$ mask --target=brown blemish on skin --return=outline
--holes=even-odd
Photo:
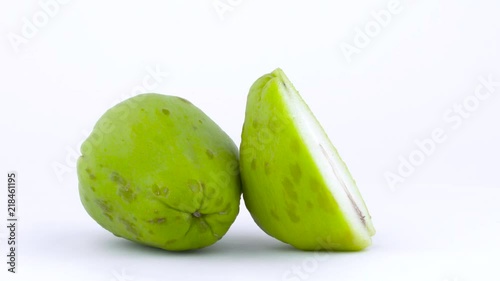
[[[252,123],[253,128],[258,128],[259,124],[259,122],[258,121],[254,119]]]
[[[162,196],[167,197],[169,193],[169,189],[166,187],[160,188],[157,184],[153,184],[151,189],[153,194],[157,196]]]
[[[126,182],[123,177],[116,172],[112,172],[110,175],[110,179],[114,182],[120,185],[125,185],[126,183]]]
[[[108,201],[104,200],[99,200],[99,199],[95,201],[98,207],[104,212],[109,213],[113,212],[113,208],[112,207],[109,203]]]
[[[212,150],[208,149],[206,149],[206,153],[209,159],[213,159],[214,158],[214,154]]]
[[[297,163],[290,165],[290,171],[294,181],[297,183],[301,181],[300,180],[302,176],[302,172],[299,164]]]
[[[300,219],[298,215],[296,214],[294,210],[288,209],[287,208],[287,212],[288,216],[292,222],[297,223],[301,220]]]
[[[251,163],[251,168],[254,170],[256,170],[256,159],[254,158]]]
[[[162,113],[167,116],[171,115],[170,114],[170,111],[167,109],[162,109]]]
[[[157,196],[160,196],[161,195],[161,191],[159,187],[157,186],[159,185],[153,184],[152,189],[153,194]]]
[[[265,162],[264,165],[265,174],[268,175],[270,175],[271,172],[270,165],[268,162]]]
[[[301,148],[299,139],[295,138],[294,137],[291,141],[291,151],[297,154],[301,152]]]
[[[306,204],[307,208],[312,209],[313,205],[309,200],[306,202]]]
[[[110,179],[118,185],[118,195],[122,198],[129,203],[130,203],[136,199],[136,195],[134,191],[130,185],[122,176],[115,172],[111,172]]]
[[[215,203],[217,207],[218,206],[222,205],[224,200],[223,201],[223,197],[219,197],[216,201]]]
[[[298,201],[298,195],[294,188],[294,186],[290,179],[289,178],[285,178],[282,182],[282,184],[285,190],[287,197],[294,201]]]
[[[216,192],[217,192],[215,188],[211,187],[209,187],[205,188],[205,184],[203,183],[202,182],[202,186],[204,193],[205,197],[210,199],[213,198],[214,194],[216,194]]]
[[[98,200],[95,201],[97,206],[102,210],[104,215],[109,218],[112,222],[114,220],[112,215],[113,209],[114,208],[110,205],[108,201],[98,199]]]
[[[174,243],[178,240],[176,239],[172,239],[167,241],[166,240],[165,245],[169,245]]]
[[[274,210],[272,210],[270,211],[271,215],[275,220],[280,221],[280,217],[278,216]]]
[[[166,218],[162,218],[164,217],[160,218],[157,218],[149,220],[146,222],[153,224],[162,224],[166,222]]]
[[[125,226],[126,230],[132,234],[137,237],[142,237],[138,231],[135,224],[123,218],[119,218],[120,222]]]
[[[96,178],[96,177],[91,171],[89,168],[86,168],[85,170],[88,174],[90,179],[93,180],[97,179]]]
[[[125,185],[123,185],[119,187],[118,193],[123,199],[129,203],[130,203],[136,199],[136,195],[134,191],[131,188],[129,184]]]

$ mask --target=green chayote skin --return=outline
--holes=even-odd
[[[232,140],[207,116],[203,112],[188,101],[178,97],[155,94],[142,94],[127,100],[108,110],[96,124],[92,133],[81,147],[82,156],[78,160],[79,193],[83,205],[91,217],[104,228],[117,236],[151,246],[174,251],[178,251],[202,248],[217,242],[226,233],[238,214],[241,191],[238,162],[238,150]]]

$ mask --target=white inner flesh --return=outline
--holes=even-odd
[[[358,190],[346,171],[342,162],[328,138],[326,134],[317,121],[311,111],[292,87],[289,81],[285,81],[286,86],[280,85],[282,91],[287,93],[284,97],[287,105],[300,134],[313,157],[326,184],[355,233],[361,235],[360,239],[368,239],[374,231],[369,214]]]

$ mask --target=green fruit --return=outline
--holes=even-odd
[[[371,244],[371,237],[375,232],[367,209],[352,177],[322,128],[306,104],[280,68],[271,73],[263,76],[252,85],[248,97],[240,151],[240,168],[243,186],[243,195],[245,203],[255,222],[268,234],[299,249],[306,250],[361,250]]]
[[[187,101],[181,98],[156,94],[144,94],[129,99],[108,110],[96,124],[92,133],[81,147],[82,155],[78,161],[78,173],[80,197],[83,205],[91,217],[103,227],[117,236],[148,245],[169,250],[186,250],[206,247],[216,242],[226,233],[238,214],[241,190],[238,166],[238,150],[230,138],[208,117],[199,109]]]

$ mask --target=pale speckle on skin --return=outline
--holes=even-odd
[[[202,186],[201,186],[200,182],[199,182],[195,180],[190,180],[189,184],[188,182],[189,188],[190,188],[192,192],[197,193],[201,191],[202,190]]]
[[[209,227],[205,220],[203,219],[198,219],[198,224],[200,233],[204,233],[208,231],[209,231]]]

